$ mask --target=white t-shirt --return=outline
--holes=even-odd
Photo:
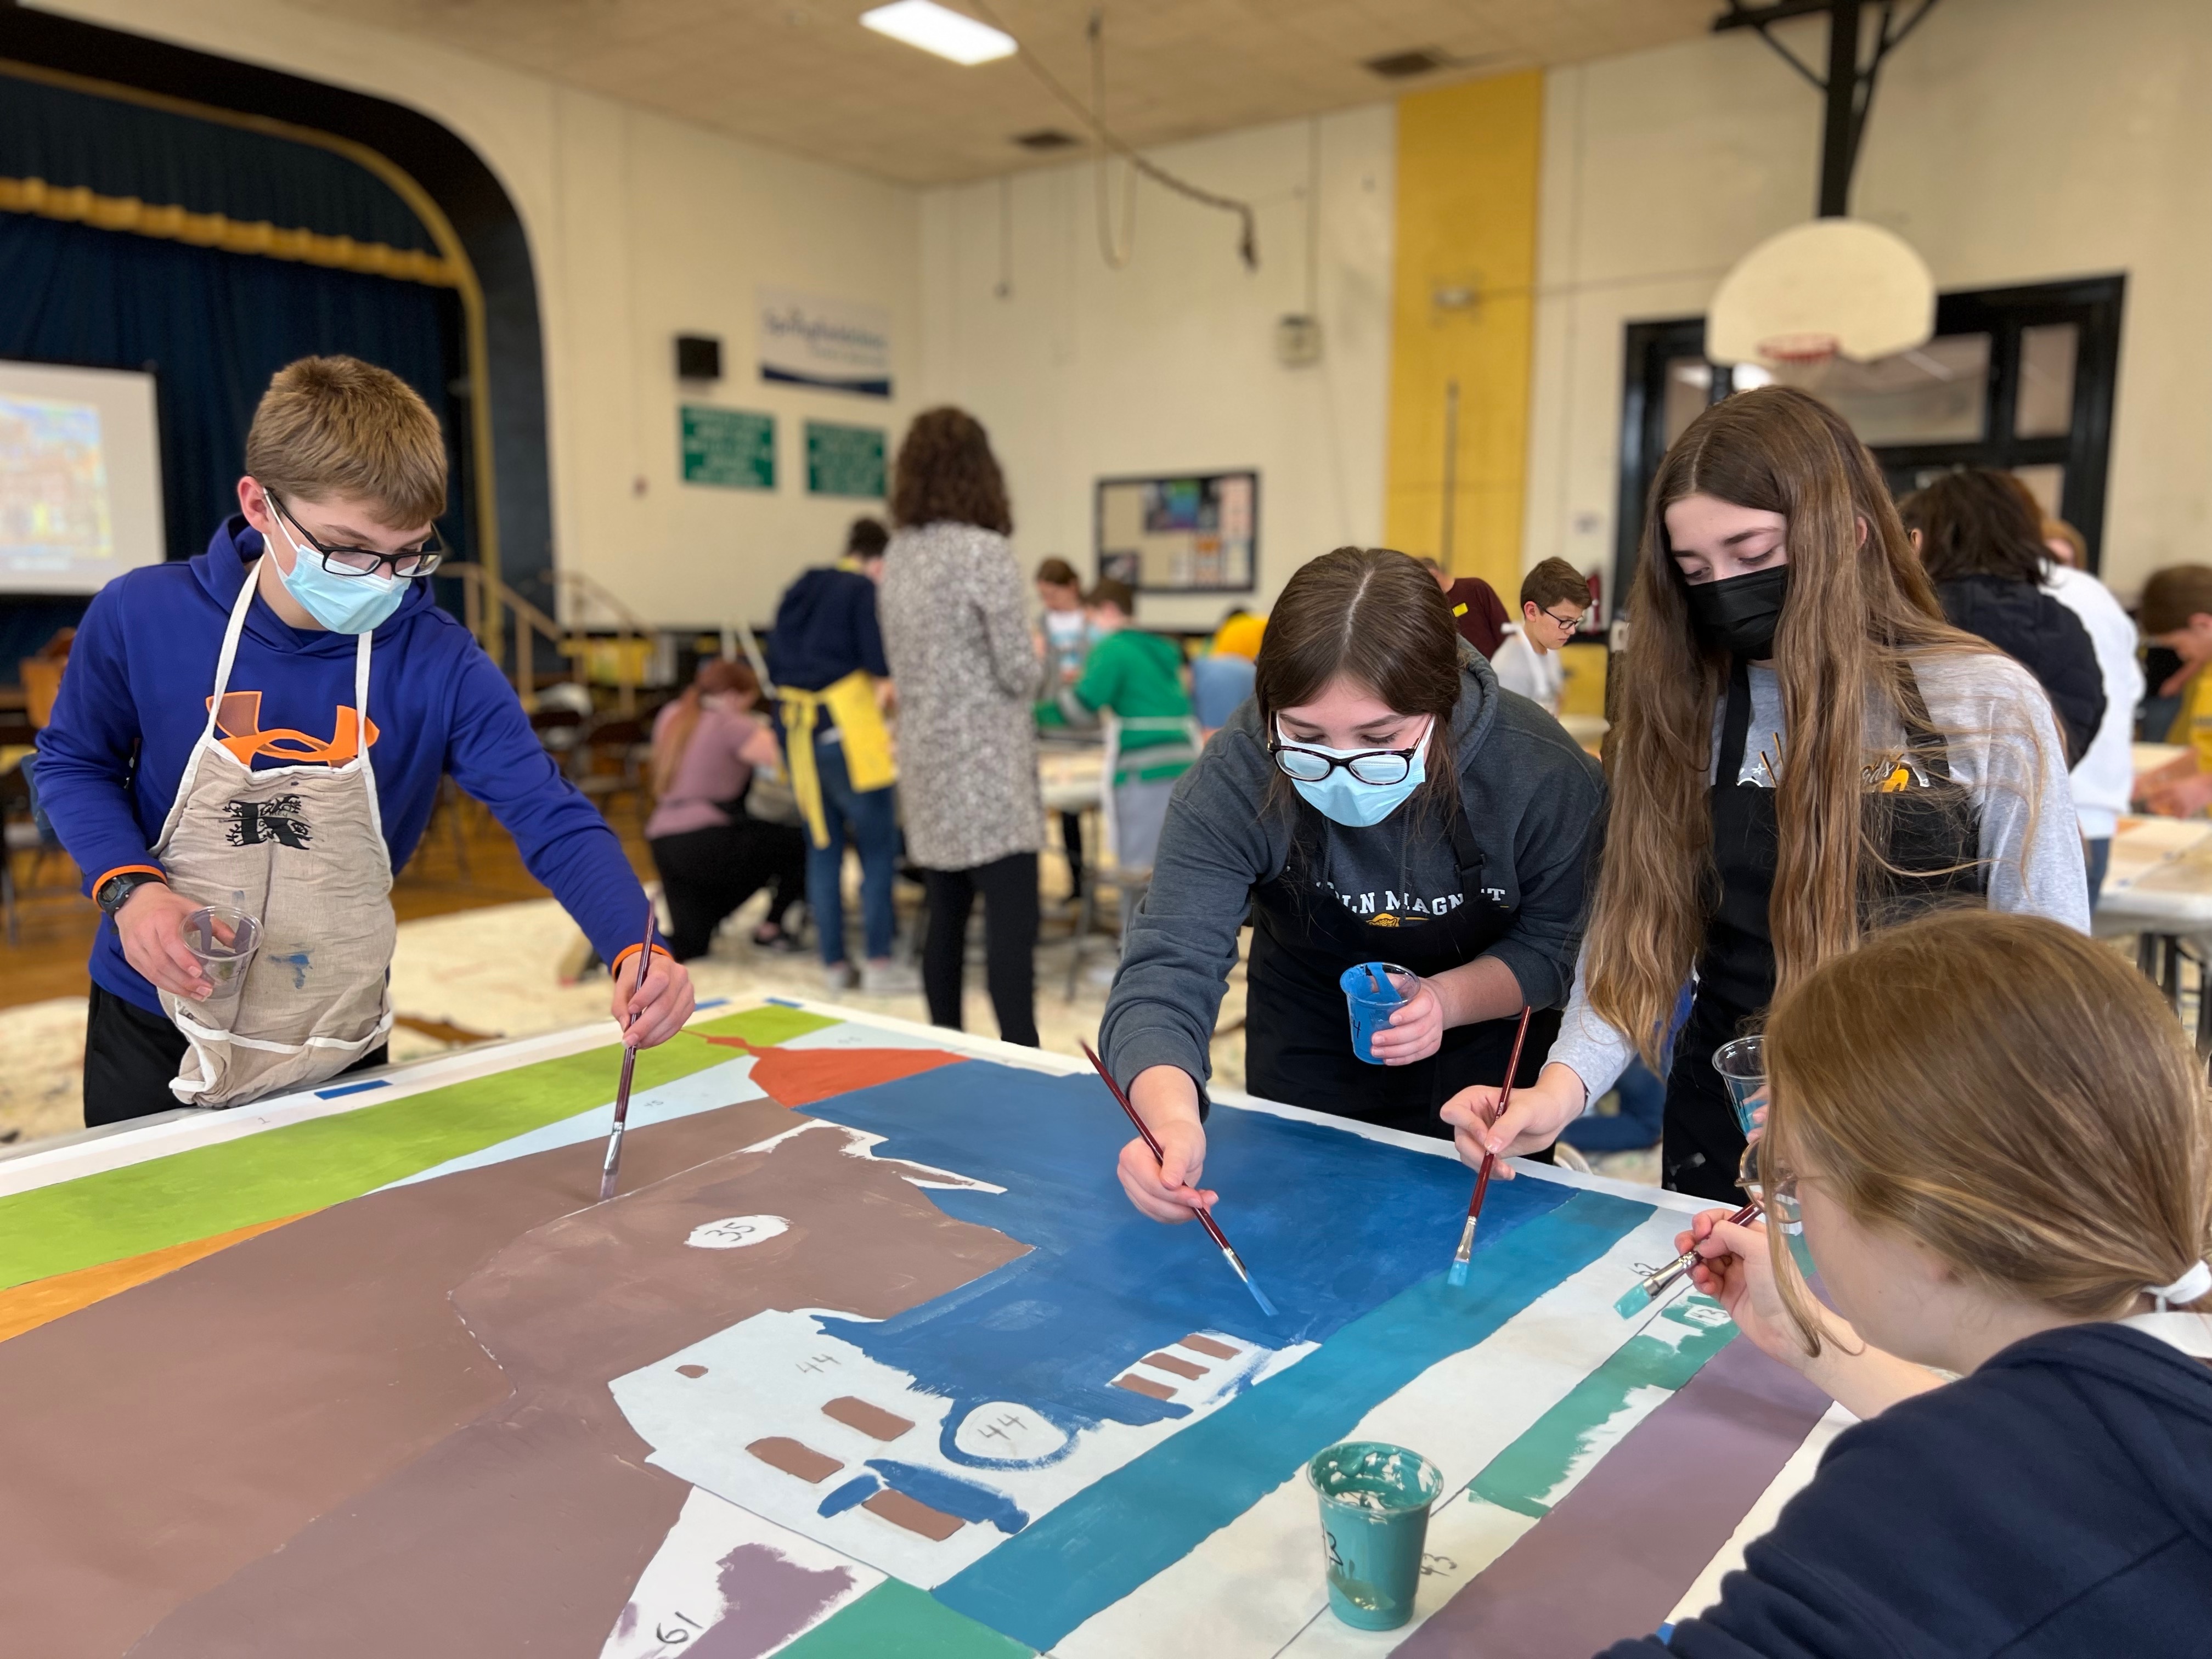
[[[2146,688],[2137,656],[2137,628],[2097,577],[2072,567],[2053,564],[2044,583],[2045,589],[2079,617],[2091,638],[2106,696],[2106,713],[2089,748],[2071,772],[2072,791],[2081,833],[2090,841],[2109,838],[2116,832],[2118,817],[2128,808],[2133,780],[2130,750],[2136,712]]]
[[[1504,637],[1491,662],[1500,686],[1534,700],[1556,717],[1559,714],[1564,690],[1565,670],[1558,653],[1539,653],[1527,641],[1522,624],[1508,623],[1504,629]]]

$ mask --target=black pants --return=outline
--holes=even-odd
[[[923,870],[928,919],[921,969],[932,1024],[961,1030],[967,926],[974,902],[980,893],[985,905],[987,982],[1003,1041],[1026,1046],[1040,1046],[1035,1019],[1033,951],[1039,927],[1038,857],[1034,852],[1012,855],[982,866],[956,871]]]
[[[772,888],[769,917],[779,922],[805,893],[805,837],[798,826],[770,823],[741,817],[730,824],[654,838],[648,844],[667,899],[672,927],[667,945],[678,963],[707,955],[720,923],[763,887]]]
[[[183,1103],[168,1089],[188,1049],[185,1037],[166,1018],[112,994],[96,983],[91,986],[83,1081],[84,1121],[88,1128],[178,1109]],[[388,1045],[380,1044],[345,1070],[353,1072],[387,1064]]]
[[[1060,816],[1063,847],[1070,879],[1069,895],[1071,898],[1080,898],[1084,888],[1085,875],[1084,858],[1083,820],[1081,812],[1062,811]]]

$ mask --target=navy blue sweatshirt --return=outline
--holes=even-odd
[[[1772,1531],[1747,1547],[1744,1570],[1724,1577],[1719,1604],[1676,1626],[1667,1644],[1652,1637],[1616,1644],[1601,1659],[1972,1659],[2002,1654],[2005,1659],[2172,1659],[2212,1653],[2212,1367],[2141,1331],[2112,1323],[2064,1327],[2014,1343],[1959,1382],[1901,1402],[1836,1437],[1812,1483],[1786,1505]]]
[[[39,737],[38,792],[60,838],[90,886],[110,870],[148,864],[192,749],[201,737],[228,613],[262,549],[260,535],[235,517],[217,532],[204,555],[126,573],[95,596],[76,636],[51,725]],[[392,869],[404,866],[427,825],[442,773],[448,771],[514,836],[530,872],[555,893],[606,962],[636,943],[644,894],[616,836],[599,812],[564,779],[538,739],[512,689],[463,626],[434,604],[428,583],[412,583],[398,610],[372,635],[369,754]],[[258,731],[279,736],[252,760],[257,769],[313,761],[339,736],[337,710],[353,706],[356,636],[290,628],[257,596],[247,612],[228,691],[259,694]],[[125,959],[113,921],[104,917],[92,951],[90,977],[109,992],[158,1013],[155,991]]]
[[[860,669],[880,679],[890,676],[878,619],[876,584],[863,573],[836,568],[818,568],[803,573],[781,599],[766,652],[771,678],[778,685],[818,692]]]

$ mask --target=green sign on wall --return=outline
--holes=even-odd
[[[775,422],[772,415],[708,406],[684,405],[681,410],[682,477],[686,483],[746,489],[773,490],[776,486]]]
[[[885,434],[884,429],[809,421],[805,425],[808,490],[810,494],[882,500],[885,494]]]

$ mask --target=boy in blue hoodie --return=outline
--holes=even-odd
[[[432,523],[446,508],[446,451],[434,415],[389,372],[343,356],[301,359],[274,375],[247,437],[240,507],[198,558],[135,570],[101,590],[80,627],[52,722],[39,739],[41,801],[104,915],[94,947],[83,1099],[88,1126],[187,1105],[229,1106],[383,1061],[392,1013],[386,981],[395,932],[388,889],[422,836],[447,771],[513,833],[532,873],[552,890],[613,969],[612,1016],[635,1047],[664,1042],[687,1019],[695,1001],[686,971],[654,945],[641,982],[635,964],[647,900],[614,832],[544,754],[516,696],[463,627],[434,605],[426,578],[440,558]],[[219,991],[185,941],[185,918],[210,904],[257,917],[259,945],[242,980]]]

